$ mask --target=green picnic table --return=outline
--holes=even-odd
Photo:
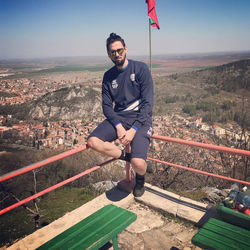
[[[115,250],[118,249],[118,244],[117,235],[120,233],[134,221],[136,220],[137,216],[136,214],[132,212],[111,204],[104,207],[81,221],[57,236],[41,246],[37,249],[41,250],[54,249],[61,249],[59,250],[68,249],[98,249],[107,243],[112,239],[113,246]]]

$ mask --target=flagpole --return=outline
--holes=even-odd
[[[152,57],[151,42],[151,23],[149,18],[149,45],[150,59],[150,72],[152,75]]]

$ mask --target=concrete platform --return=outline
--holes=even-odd
[[[121,243],[122,249],[147,249],[147,243],[149,248],[153,243],[150,240],[150,231],[152,231],[152,235],[157,235],[158,232],[162,237],[162,243],[155,242],[155,250],[169,241],[173,247],[175,240],[180,240],[184,237],[190,246],[189,249],[199,249],[190,247],[192,235],[196,232],[195,229],[191,230],[187,237],[187,230],[180,231],[175,234],[172,234],[172,240],[165,238],[170,235],[170,233],[164,221],[161,214],[155,211],[162,211],[198,224],[206,214],[206,205],[202,203],[196,202],[161,189],[157,187],[146,184],[146,190],[143,196],[135,199],[132,194],[121,190],[116,187],[113,188],[80,207],[66,214],[62,217],[22,239],[17,242],[8,248],[11,250],[26,249],[33,250],[80,221],[104,206],[111,203],[137,213],[138,219],[129,227],[118,238]],[[158,249],[171,249],[162,247]],[[131,239],[126,239],[129,235]],[[154,249],[152,246],[150,249]]]
[[[145,194],[141,197],[135,199],[140,202],[141,202],[150,207],[154,209],[163,211],[173,215],[177,217],[185,219],[194,223],[199,223],[204,216],[207,210],[207,204],[204,204],[178,195],[159,188],[146,183],[146,190]]]

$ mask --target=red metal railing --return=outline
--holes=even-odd
[[[202,143],[175,138],[157,135],[152,135],[151,139],[157,139],[163,141],[177,143],[190,146],[197,147],[226,153],[235,154],[249,157],[250,155],[250,151],[232,148],[210,144]],[[215,174],[203,171],[188,167],[156,159],[149,157],[147,157],[147,159],[152,161],[171,166],[194,172],[200,174],[211,176],[218,178],[224,179],[230,181],[241,183],[246,185],[250,185],[250,182],[240,180]],[[126,179],[128,183],[131,179],[130,166],[128,162],[126,165]]]
[[[97,170],[101,167],[115,160],[116,159],[112,159],[103,163],[98,166],[95,166],[81,173],[63,181],[42,191],[35,194],[16,203],[8,207],[1,210],[0,211],[0,215],[1,215],[11,210],[24,204],[41,196],[58,188],[69,183],[74,181],[79,178],[92,172]]]
[[[189,171],[194,172],[200,174],[211,176],[218,178],[219,178],[235,182],[241,183],[246,185],[250,185],[250,183],[245,181],[240,180],[232,178],[219,175],[203,171],[188,167],[187,167],[172,163],[160,160],[148,157],[147,159],[151,160],[152,161],[157,162],[162,164],[171,166],[183,169]]]
[[[219,146],[211,144],[202,143],[191,141],[189,141],[181,139],[169,137],[157,135],[152,135],[152,137],[151,138],[169,142],[172,142],[186,145],[191,146],[203,148],[207,149],[212,150],[234,154],[246,156],[250,156],[250,151],[238,149],[221,146]]]
[[[14,177],[25,173],[30,171],[41,167],[48,164],[64,158],[72,155],[78,153],[87,149],[87,145],[84,145],[79,147],[62,153],[48,158],[44,160],[30,165],[13,171],[6,174],[2,176],[0,176],[0,182],[10,179]]]
[[[69,156],[78,153],[87,149],[87,145],[79,147],[54,156],[48,158],[44,160],[19,169],[6,174],[0,177],[0,182],[10,179],[14,177],[51,163]],[[182,144],[190,146],[198,147],[206,149],[229,153],[232,154],[236,154],[249,157],[250,155],[250,151],[231,148],[209,144],[202,143],[174,138],[156,135],[152,135],[152,139],[156,139],[164,141]],[[115,160],[116,159],[112,159],[103,163],[98,166],[95,166],[81,173],[61,182],[42,191],[33,195],[14,204],[0,211],[0,215],[5,213],[11,210],[28,202],[56,189],[73,181],[85,175],[97,170],[101,167]],[[236,182],[241,183],[246,185],[250,185],[250,183],[248,182],[219,175],[202,171],[172,163],[148,157],[147,159],[164,164],[194,172],[205,175],[209,175],[214,177]],[[126,181],[131,182],[131,177],[130,164],[126,162]],[[128,151],[130,147],[126,147],[126,151]]]

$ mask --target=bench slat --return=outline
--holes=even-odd
[[[113,238],[115,240],[116,235],[120,233],[129,225],[136,220],[136,214],[111,204],[104,207],[67,230],[57,236],[37,249],[39,250],[46,249],[97,249],[101,247]]]
[[[233,240],[237,239],[239,241],[246,242],[250,242],[250,235],[248,230],[241,230],[241,228],[226,222],[212,218],[211,218],[209,223],[205,224],[203,228],[214,232],[223,235],[227,235],[227,237],[233,239]]]
[[[198,232],[192,239],[193,244],[205,249],[222,249],[220,250],[229,249],[237,249],[237,250],[241,249],[243,250],[250,249],[250,231],[228,223],[212,218],[211,217],[208,221]]]

